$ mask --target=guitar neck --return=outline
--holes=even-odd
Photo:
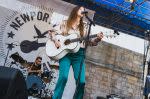
[[[97,34],[93,34],[95,35],[90,35],[89,38],[85,37],[84,37],[73,39],[69,40],[73,43],[74,42],[82,41],[88,39],[94,38],[97,37]]]
[[[95,35],[90,35],[89,38],[85,37],[78,38],[74,39],[70,39],[70,41],[71,43],[81,41],[88,39],[94,38],[97,37],[97,34],[93,34]],[[103,35],[104,37],[109,38],[115,38],[117,36],[114,34],[112,35]]]

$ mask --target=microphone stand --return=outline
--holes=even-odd
[[[95,25],[94,21],[93,21],[89,18],[87,14],[85,14],[85,18],[88,19],[89,23],[88,33],[86,38],[85,41],[85,48],[84,55],[80,64],[80,68],[77,82],[75,93],[73,97],[73,99],[75,99],[76,94],[78,93],[77,89],[79,89],[77,88],[81,86],[79,84],[80,82],[80,78],[82,70],[82,65],[83,67],[84,60],[86,57],[86,51],[88,46],[89,38],[91,32],[91,28],[92,24],[94,27]],[[85,87],[85,84],[84,85]]]
[[[92,25],[95,26],[94,20],[93,22],[87,15],[86,13],[85,16],[88,20],[90,22],[89,25],[87,37],[86,36],[85,43],[86,41],[85,50],[86,50],[87,50],[88,44],[87,43],[89,42],[89,38],[91,31],[91,27]],[[86,52],[86,51],[85,51],[85,52]]]

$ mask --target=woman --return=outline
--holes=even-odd
[[[54,91],[54,95],[53,95],[52,99],[61,99],[68,77],[68,73],[69,73],[70,66],[72,66],[74,74],[74,77],[76,81],[76,86],[77,84],[76,90],[74,95],[74,99],[82,99],[83,97],[84,92],[85,78],[85,66],[84,62],[85,50],[85,44],[83,40],[81,43],[81,45],[79,51],[75,53],[70,53],[66,55],[62,58],[59,61],[60,68],[59,69],[59,77]],[[80,7],[78,6],[74,8],[73,9],[67,21],[63,21],[59,28],[60,32],[61,30],[62,35],[68,35],[72,33],[77,33],[79,36],[80,37],[86,36],[88,34],[85,31],[85,26],[83,22],[83,16],[85,16],[81,13],[84,11],[84,7]],[[91,45],[97,45],[98,42],[103,38],[103,34],[102,33],[98,33],[96,38],[88,43]],[[50,33],[51,36],[53,41],[54,41],[55,45],[57,48],[61,47],[60,43],[59,42],[55,37],[55,33]],[[81,65],[81,69],[80,71],[80,67]],[[79,78],[81,79],[78,79]]]

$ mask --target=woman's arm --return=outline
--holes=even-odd
[[[49,30],[49,34],[51,39],[55,44],[56,47],[59,48],[61,46],[59,42],[56,38],[55,32],[50,32]]]
[[[51,40],[54,41],[56,41],[56,36],[55,31],[51,30],[48,31],[48,32]]]
[[[54,28],[51,30],[49,30],[49,34],[52,41],[56,41],[57,40],[56,37],[57,34],[62,34],[65,30],[65,28],[66,20],[64,20]]]
[[[98,33],[96,38],[92,40],[90,40],[87,44],[90,46],[97,46],[99,44],[97,43],[101,41],[103,37],[103,33],[101,32],[102,33]]]

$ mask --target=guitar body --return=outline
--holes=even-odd
[[[49,40],[47,41],[46,46],[46,53],[49,57],[53,59],[58,60],[64,56],[68,53],[73,53],[77,52],[80,48],[80,44],[79,42],[87,39],[86,35],[85,37],[82,37],[78,38],[78,34],[74,34],[76,33],[72,34],[71,34],[67,36],[60,35],[56,35],[56,39],[60,42],[61,47],[60,48],[56,48],[56,47],[53,41]],[[97,34],[92,34],[94,35],[88,35],[90,36],[87,38],[91,39],[89,38],[93,38],[97,37]],[[109,36],[110,38],[115,37],[117,36],[114,35],[104,35],[108,38]]]
[[[80,43],[78,42],[74,42],[67,45],[63,43],[65,42],[65,41],[69,39],[74,39],[78,37],[77,34],[71,34],[67,36],[60,35],[56,35],[57,40],[60,42],[61,47],[60,48],[56,48],[56,47],[53,41],[52,40],[48,40],[46,44],[46,53],[49,57],[53,59],[58,60],[63,57],[68,53],[74,53],[78,51],[80,47]]]

